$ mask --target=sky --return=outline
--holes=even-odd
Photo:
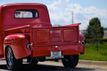
[[[80,28],[82,30],[86,29],[89,24],[90,19],[94,17],[98,17],[100,19],[101,23],[101,25],[105,28],[107,28],[107,0],[0,0],[0,5],[6,4],[9,3],[42,3],[46,5],[47,5],[49,11],[51,22],[53,26],[58,25],[65,25],[72,24],[72,19],[73,21],[73,23],[81,23]]]

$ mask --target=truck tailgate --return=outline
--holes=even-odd
[[[32,35],[33,43],[34,47],[40,46],[44,46],[57,45],[69,45],[78,43],[79,36],[79,32],[78,25],[74,26],[70,26],[60,27],[53,27],[49,28],[51,27],[41,28],[33,28],[33,33],[32,31],[33,37]]]

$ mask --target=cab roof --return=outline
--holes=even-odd
[[[11,3],[9,4],[5,4],[0,6],[3,7],[12,7],[15,6],[13,7],[20,6],[41,6],[46,7],[46,5],[39,3]]]

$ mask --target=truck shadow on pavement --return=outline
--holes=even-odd
[[[23,66],[19,69],[13,71],[95,71],[95,69],[93,68],[84,68],[78,67],[74,69],[67,69],[63,67],[59,66],[55,66],[45,65],[40,65],[40,64],[35,66],[35,67],[27,64],[23,64],[25,65],[21,65]],[[0,71],[9,71],[6,66],[7,65],[0,65]]]

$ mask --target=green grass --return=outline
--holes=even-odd
[[[83,60],[89,60],[102,61],[107,61],[107,43],[103,43],[98,45],[99,49],[97,52],[96,45],[97,44],[86,44],[85,54],[84,55],[80,55],[80,59]]]

